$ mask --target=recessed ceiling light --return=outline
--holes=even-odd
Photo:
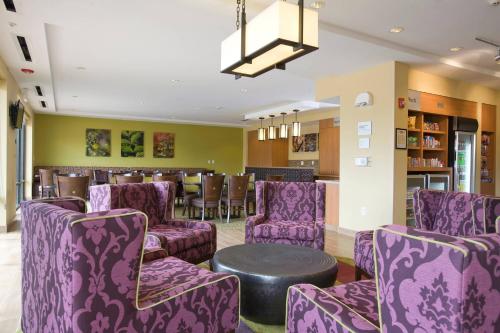
[[[225,108],[222,106],[217,106],[216,108],[217,110],[221,110]]]
[[[324,7],[325,3],[325,1],[323,0],[316,0],[318,1],[313,1],[310,6],[310,7],[315,9],[319,9],[323,7]]]
[[[17,24],[14,22],[10,22],[7,24],[11,27],[15,27]]]
[[[71,96],[74,98],[78,98],[78,96],[76,95]]]
[[[86,67],[80,66],[76,67],[77,70],[86,70]]]
[[[180,80],[176,79],[172,79],[171,82],[174,84],[180,83]]]
[[[243,93],[247,93],[248,91],[248,89],[243,88],[239,90],[241,91],[239,92]]]
[[[464,47],[453,47],[449,49],[451,52],[458,52],[464,49],[462,48]]]
[[[389,30],[392,33],[400,33],[404,31],[404,28],[402,27],[394,27]]]

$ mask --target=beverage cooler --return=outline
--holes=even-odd
[[[415,220],[413,208],[413,195],[416,190],[421,189],[427,189],[427,179],[426,175],[407,175],[407,186],[406,209],[406,226],[415,226]]]
[[[449,191],[451,187],[450,175],[446,174],[420,174],[416,175],[407,175],[407,186],[406,209],[406,226],[415,226],[415,218],[413,208],[413,195],[415,191],[421,189],[425,189],[445,191]]]
[[[449,158],[450,164],[453,168],[453,191],[474,193],[475,173],[475,166],[476,134],[478,127],[478,120],[456,117],[450,119],[450,127],[452,130],[449,134]]]

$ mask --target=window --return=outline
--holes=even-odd
[[[21,129],[16,129],[16,183],[16,203],[18,207],[25,198],[25,159],[26,131],[26,127],[24,123]]]

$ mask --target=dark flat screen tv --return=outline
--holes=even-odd
[[[22,128],[24,115],[24,106],[19,99],[17,102],[11,104],[9,108],[9,113],[11,125],[11,127],[15,129]]]

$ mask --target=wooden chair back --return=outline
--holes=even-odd
[[[57,176],[57,183],[58,193],[60,197],[71,196],[75,197],[79,197],[85,200],[87,199],[87,196],[89,184],[89,176]]]
[[[273,181],[280,182],[284,181],[285,176],[283,175],[267,175],[266,178],[267,181]]]
[[[166,175],[160,174],[153,174],[152,178],[153,182],[165,181],[169,181],[174,183],[177,184],[178,178],[177,180],[177,175],[173,174],[164,174]]]
[[[39,169],[40,181],[40,185],[43,187],[49,186],[53,186],[54,184],[54,171],[51,169]]]
[[[206,175],[207,176],[203,176],[203,181],[202,185],[203,193],[203,198],[205,202],[210,201],[219,201],[221,200],[224,183],[225,176],[221,175],[214,175],[210,176]]]
[[[129,175],[131,176],[123,175],[116,175],[116,183],[119,184],[139,183],[142,183],[144,177],[141,175]]]
[[[229,176],[228,185],[228,198],[231,200],[245,200],[247,195],[247,191],[249,182],[249,176],[247,175],[242,175],[240,176]]]

